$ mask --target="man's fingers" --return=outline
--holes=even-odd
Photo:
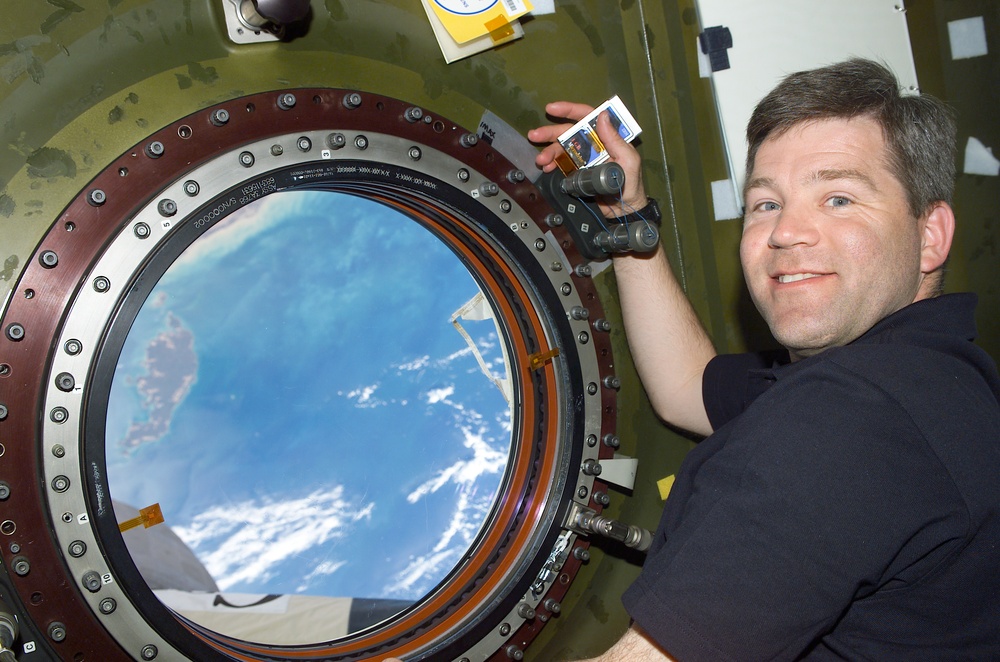
[[[625,187],[621,194],[621,201],[626,210],[644,207],[646,198],[641,178],[641,159],[635,148],[621,137],[617,130],[611,123],[609,113],[605,111],[599,115],[596,128],[598,134],[612,160],[620,164],[625,172]]]
[[[593,110],[593,106],[585,104],[563,101],[556,101],[546,105],[545,109],[548,116],[556,118],[564,118],[570,120],[574,123],[582,119]]]

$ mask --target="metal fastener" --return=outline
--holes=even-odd
[[[104,191],[100,189],[94,189],[89,192],[87,197],[88,203],[95,207],[104,205],[107,200],[107,197]]]
[[[48,635],[54,642],[61,642],[65,639],[67,634],[65,625],[59,622],[52,622],[48,628]]]
[[[57,253],[51,250],[45,250],[39,256],[39,262],[43,268],[50,269],[54,268],[58,265],[59,259]]]

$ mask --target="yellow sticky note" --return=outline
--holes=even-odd
[[[662,500],[666,500],[675,481],[675,475],[670,475],[656,482]]]
[[[532,10],[532,5],[526,0],[430,0],[431,7],[451,37],[459,44],[490,34],[495,42],[514,29],[507,26],[514,20]]]

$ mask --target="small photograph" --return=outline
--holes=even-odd
[[[610,120],[622,138],[630,142],[642,131],[628,110],[621,101],[619,97],[615,96],[600,105],[572,128],[560,136],[559,141],[575,168],[584,168],[599,164],[609,158],[604,145],[597,135],[596,128],[598,116],[605,110],[609,111]]]

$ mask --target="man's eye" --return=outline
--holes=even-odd
[[[848,206],[851,202],[848,198],[841,196],[835,196],[830,198],[828,202],[831,206],[835,207],[839,207]]]
[[[778,203],[771,201],[766,201],[758,204],[756,208],[760,211],[776,211],[780,209],[780,205]]]

